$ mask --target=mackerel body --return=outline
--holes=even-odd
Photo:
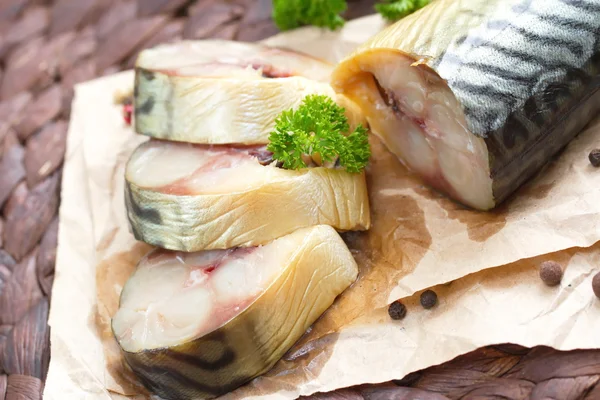
[[[538,171],[573,138],[600,111],[600,2],[595,0],[580,1],[570,0],[470,0],[462,1],[439,0],[380,32],[341,63],[333,74],[332,83],[335,90],[357,101],[364,108],[372,128],[393,152],[434,187],[469,206],[487,210],[498,205]],[[439,162],[434,168],[419,170],[396,137],[405,134],[406,124],[382,126],[381,120],[392,115],[406,117],[416,123],[433,154],[432,163]],[[424,111],[406,99],[412,95],[407,84],[392,76],[402,70],[419,76],[418,84],[426,90]],[[378,92],[382,103],[393,111],[386,116],[369,109],[373,90]],[[457,176],[468,176],[469,163],[471,168],[486,169],[484,178],[473,175],[472,185],[461,182]],[[476,151],[450,145],[451,137],[463,135]],[[437,112],[448,114],[457,129],[445,128],[443,123],[429,124],[430,120],[440,121]],[[464,154],[465,163],[448,161],[451,151]],[[449,96],[442,101],[431,101],[431,92]],[[482,151],[478,153],[477,142],[481,143]]]

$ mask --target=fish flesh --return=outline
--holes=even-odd
[[[346,108],[351,124],[362,123],[362,112],[342,95],[336,95],[329,83],[333,64],[294,51],[257,44],[220,40],[201,40],[164,44],[142,51],[136,59],[134,93],[134,127],[137,133],[160,139],[205,144],[266,144],[276,118],[282,111],[298,107],[306,95],[314,94],[328,95]]]
[[[353,174],[336,167],[314,167],[297,170],[279,169],[264,146],[217,146],[150,140],[139,146],[132,154],[126,167],[125,201],[131,229],[136,239],[161,248],[183,251],[193,251],[262,245],[300,228],[321,224],[330,225],[340,231],[369,229],[370,215],[365,173]]]
[[[112,320],[112,329],[127,362],[146,387],[163,398],[171,400],[208,399],[228,392],[270,369],[310,326],[357,277],[357,264],[339,234],[331,227],[322,225],[298,230],[263,246],[187,253],[156,249],[143,258],[121,292],[119,308]]]
[[[600,2],[593,0],[438,0],[381,31],[341,62],[332,74],[332,88],[358,104],[363,110],[372,132],[380,137],[388,149],[431,187],[466,205],[479,210],[489,210],[499,205],[535,174],[567,145],[600,110]]]

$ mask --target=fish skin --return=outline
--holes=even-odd
[[[345,62],[369,51],[392,49],[412,57],[420,64],[416,68],[429,68],[445,80],[459,102],[466,118],[467,126],[471,133],[485,139],[490,159],[490,174],[493,181],[494,202],[497,206],[537,172],[555,155],[571,141],[600,110],[600,3],[596,0],[438,0],[384,30],[360,47],[338,66],[332,77],[332,84],[338,93],[343,85],[335,79]]]
[[[358,267],[352,255],[338,233],[329,226],[321,225],[296,231],[291,234],[298,237],[298,248],[292,255],[285,269],[266,290],[247,309],[219,328],[206,335],[176,346],[137,352],[123,352],[126,361],[147,388],[167,400],[210,399],[233,390],[270,369],[304,333],[309,327],[357,277]],[[289,293],[282,304],[280,293]],[[276,308],[273,304],[281,304]]]

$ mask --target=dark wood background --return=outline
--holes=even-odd
[[[49,332],[47,321],[53,279],[57,237],[57,211],[60,203],[59,192],[73,84],[131,67],[139,50],[159,43],[186,38],[201,39],[211,37],[249,41],[259,40],[278,32],[270,18],[271,0],[8,0],[0,0],[0,374],[0,400],[40,399],[49,358]],[[456,399],[600,399],[600,351],[559,352],[546,348],[527,349],[509,345],[481,349],[442,365],[425,370],[388,384],[354,388],[315,397],[347,399],[419,399],[423,400]],[[349,19],[372,13],[374,0],[351,0],[345,17]]]

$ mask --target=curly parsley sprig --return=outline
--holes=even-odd
[[[279,29],[283,31],[293,29],[305,25],[311,25],[335,30],[344,25],[345,21],[340,15],[346,10],[347,6],[346,0],[273,0],[273,11],[272,16],[275,23]]]
[[[280,30],[285,31],[306,25],[310,25],[335,30],[343,26],[345,21],[341,14],[345,12],[347,8],[347,4],[346,0],[273,0],[273,9],[272,16],[275,23]],[[375,6],[376,11],[389,21],[396,21],[414,12],[430,3],[433,0],[383,0]]]
[[[396,21],[409,15],[430,3],[432,0],[384,0],[383,2],[375,5],[375,9],[386,19],[390,21]]]
[[[283,168],[290,169],[298,169],[307,167],[302,156],[318,156],[324,163],[333,161],[339,158],[339,164],[352,173],[360,173],[367,165],[371,152],[368,140],[367,129],[360,125],[348,135],[344,134],[350,130],[344,108],[339,106],[329,96],[319,95],[308,95],[296,110],[291,109],[281,113],[276,120],[274,130],[270,135],[267,150],[273,153],[273,158],[283,163]]]

